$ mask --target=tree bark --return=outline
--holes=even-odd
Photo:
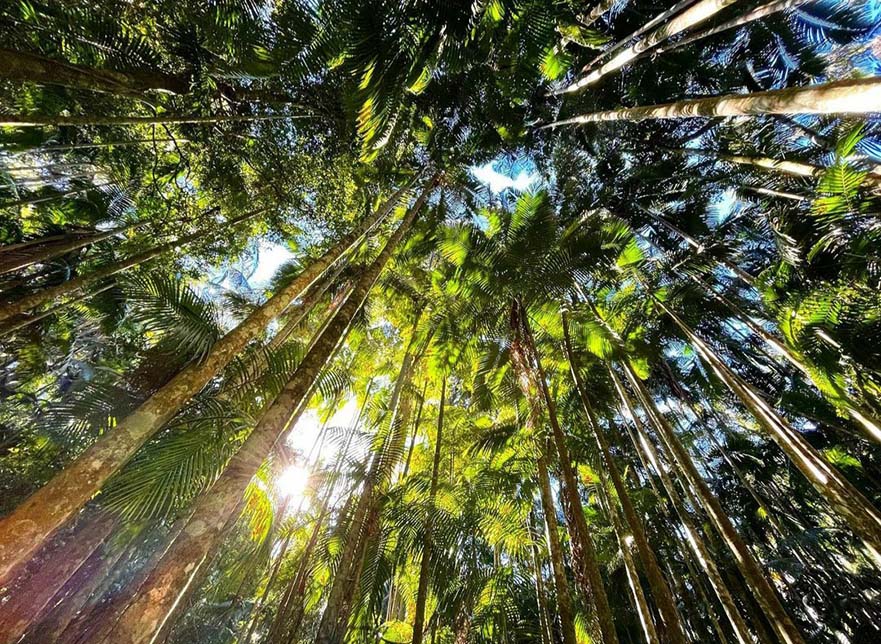
[[[525,308],[518,299],[512,304],[511,325],[514,337],[511,343],[511,358],[523,373],[518,379],[521,388],[531,405],[540,405],[539,396],[544,399],[550,421],[552,440],[558,456],[562,478],[562,501],[569,528],[572,545],[575,576],[590,608],[590,618],[592,637],[607,644],[617,644],[617,635],[590,532],[583,511],[577,479],[566,441],[556,413],[556,405],[548,390],[546,377],[531,333]],[[526,395],[526,385],[530,394]]]
[[[346,336],[354,318],[360,310],[378,277],[418,215],[436,181],[436,177],[430,181],[372,264],[361,276],[351,295],[336,313],[309,350],[290,379],[261,416],[254,429],[227,465],[217,482],[196,501],[194,512],[187,525],[147,579],[137,598],[126,610],[105,641],[109,644],[143,644],[151,641],[170,618],[178,601],[206,561],[214,553],[234,516],[246,487],[276,443],[290,428],[291,417],[299,415],[306,403],[321,370]]]
[[[413,635],[412,644],[422,644],[425,618],[425,609],[428,592],[429,569],[433,539],[432,535],[434,506],[437,492],[444,418],[444,403],[446,392],[446,376],[443,376],[440,397],[435,445],[429,494],[429,502],[424,526],[423,545],[413,626]]]
[[[702,569],[707,576],[714,591],[722,606],[740,644],[749,644],[753,641],[746,623],[716,564],[714,556],[707,546],[684,504],[674,484],[661,462],[659,455],[634,409],[632,401],[612,368],[608,364],[608,369],[617,393],[622,404],[623,415],[631,420],[636,429],[638,436],[634,436],[628,426],[628,433],[634,448],[645,465],[650,464],[660,480],[670,502],[682,525],[688,545]],[[656,490],[659,500],[661,494]]]
[[[573,380],[605,467],[611,479],[622,508],[626,523],[632,534],[633,540],[663,622],[663,627],[659,631],[664,640],[681,644],[685,644],[686,640],[677,608],[669,586],[659,566],[653,550],[648,540],[643,524],[630,500],[629,494],[611,453],[609,443],[598,422],[576,364],[570,338],[565,312],[562,317],[564,337],[564,346]],[[617,512],[611,508],[609,512]]]
[[[637,393],[646,411],[652,420],[667,450],[699,499],[711,520],[730,549],[739,568],[749,583],[752,591],[759,602],[777,634],[785,644],[805,644],[801,634],[784,609],[772,587],[765,577],[763,572],[720,504],[698,472],[692,460],[666,419],[657,408],[651,394],[629,365],[624,361],[621,364],[629,381]]]
[[[390,212],[405,191],[404,186],[380,209],[303,270],[301,274],[286,287],[249,315],[245,320],[216,343],[202,362],[189,365],[128,416],[120,421],[113,431],[103,436],[67,467],[0,522],[0,581],[15,566],[25,560],[56,529],[88,501],[115,472],[188,401],[225,367],[297,297]]]
[[[564,93],[571,93],[579,91],[597,82],[605,76],[618,70],[627,65],[644,53],[670,37],[703,23],[710,19],[738,0],[701,0],[670,20],[647,36],[630,45],[600,67],[566,88]]]
[[[873,77],[858,79],[846,79],[813,86],[739,94],[734,94],[683,100],[664,104],[616,109],[590,113],[551,123],[541,128],[554,128],[564,125],[573,125],[605,121],[706,117],[746,116],[772,114],[859,114],[873,112],[881,102],[881,79]]]
[[[766,402],[754,388],[734,373],[684,321],[662,302],[651,296],[654,303],[671,318],[681,330],[700,356],[709,364],[712,370],[743,404],[814,487],[845,520],[851,529],[860,536],[876,562],[881,562],[881,513],[833,466],[821,456],[813,446]]]

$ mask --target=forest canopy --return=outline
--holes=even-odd
[[[0,644],[381,644],[779,644],[868,644],[881,635],[881,1],[813,0],[190,0],[1,0],[0,5]]]

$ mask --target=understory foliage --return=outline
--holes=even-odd
[[[155,0],[4,0],[0,16],[0,641],[39,643],[600,643],[632,642],[859,643],[881,640],[881,2],[832,0],[773,1],[531,0]],[[748,98],[746,112],[698,111],[689,99]],[[627,108],[671,105],[662,119]],[[817,97],[787,92],[819,87]]]

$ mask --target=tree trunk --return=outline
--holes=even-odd
[[[417,332],[422,313],[418,316],[389,402],[390,416],[388,434],[378,452],[374,453],[371,464],[350,520],[344,547],[319,625],[315,642],[323,644],[340,644],[345,638],[353,602],[359,586],[367,545],[375,537],[379,527],[379,513],[381,508],[376,497],[381,485],[390,477],[404,442],[410,410],[410,399],[403,394],[411,379],[415,366],[424,351],[416,348]]]
[[[670,317],[681,330],[700,356],[708,363],[713,371],[745,406],[814,487],[845,520],[851,529],[861,537],[876,562],[881,562],[881,513],[833,466],[820,455],[814,447],[767,403],[752,386],[735,374],[684,321],[663,303],[651,296],[654,303]]]
[[[53,598],[110,535],[115,525],[115,521],[112,516],[90,509],[84,512],[71,530],[46,545],[33,561],[9,584],[4,584],[0,598],[2,609],[0,616],[0,642],[16,642],[31,625],[38,623],[47,611]]]
[[[0,247],[0,253],[4,258],[0,262],[0,274],[16,271],[34,264],[40,264],[65,254],[99,242],[125,232],[136,229],[149,223],[149,221],[142,221],[99,233],[82,235],[65,235],[56,241],[44,240],[35,240],[39,244],[37,248],[31,248],[26,251],[15,253],[11,256],[6,254],[11,250],[7,247]]]
[[[150,642],[170,618],[179,600],[201,568],[218,547],[241,502],[246,487],[278,441],[287,431],[292,416],[298,416],[305,407],[320,372],[346,336],[353,320],[361,308],[378,277],[418,215],[436,181],[437,177],[430,181],[372,264],[360,277],[352,293],[312,345],[290,379],[261,416],[252,432],[227,465],[217,482],[196,501],[194,512],[187,525],[147,579],[134,602],[128,607],[105,641],[109,644],[139,644]]]
[[[553,644],[553,635],[550,616],[547,605],[547,598],[544,586],[544,581],[542,569],[541,558],[537,542],[537,532],[535,524],[534,513],[530,510],[527,526],[530,535],[532,559],[535,577],[537,602],[541,634],[540,644]]]
[[[543,512],[545,518],[546,530],[557,601],[557,612],[560,620],[563,644],[576,644],[577,639],[574,624],[574,616],[571,593],[566,575],[563,550],[559,534],[559,530],[550,482],[546,459],[544,453],[547,449],[546,445],[544,449],[539,448],[539,455],[537,461],[537,475]],[[533,432],[539,428],[533,427]]]
[[[15,157],[35,151],[42,153],[67,151],[87,149],[96,149],[144,144],[171,143],[190,143],[189,139],[181,137],[179,138],[157,138],[111,141],[113,142],[58,145],[37,146],[9,155]]]
[[[626,487],[611,453],[608,441],[600,426],[588,397],[586,389],[576,365],[565,312],[562,317],[564,337],[564,345],[574,383],[599,450],[604,465],[611,479],[622,507],[626,523],[632,534],[633,540],[663,622],[663,628],[659,629],[662,638],[667,641],[685,644],[686,640],[674,599],[647,537],[643,524],[631,502]],[[617,511],[610,508],[610,512]]]
[[[781,640],[786,644],[805,644],[801,634],[784,609],[772,587],[765,577],[763,572],[720,504],[698,472],[694,464],[666,419],[658,410],[650,393],[628,363],[621,362],[627,377],[637,393],[665,446],[692,489],[696,493],[708,515],[733,554],[736,562]]]
[[[423,545],[413,626],[413,633],[412,644],[422,644],[424,627],[425,608],[428,592],[429,569],[433,539],[432,535],[434,506],[438,485],[438,476],[442,443],[442,437],[444,417],[444,403],[446,391],[446,376],[443,376],[440,397],[437,426],[436,439],[429,494],[429,501],[424,528]]]
[[[734,94],[683,100],[665,104],[616,109],[585,114],[546,125],[542,128],[555,128],[559,126],[605,121],[706,117],[747,116],[773,114],[860,114],[873,112],[881,102],[881,78],[870,77],[859,79],[846,79],[813,86],[739,94]]]
[[[242,352],[255,337],[297,297],[390,212],[407,187],[397,191],[385,205],[303,270],[299,276],[252,313],[241,323],[216,343],[200,363],[189,365],[131,414],[120,421],[113,431],[101,437],[75,460],[0,522],[0,581],[8,574],[11,568],[25,560],[57,528],[96,494],[109,477],[127,462],[140,446],[150,438],[217,374]]]
[[[714,556],[704,542],[702,536],[687,510],[674,484],[660,460],[660,456],[655,448],[634,409],[632,401],[614,371],[609,364],[608,369],[621,403],[625,418],[630,418],[637,431],[638,437],[633,435],[628,426],[628,433],[634,448],[644,463],[650,463],[653,469],[660,479],[669,500],[679,518],[689,546],[704,572],[707,576],[715,593],[721,604],[740,644],[751,644],[752,638],[735,600],[728,589],[716,564]]]
[[[226,122],[245,121],[266,121],[311,118],[309,114],[279,114],[265,115],[229,114],[217,114],[209,116],[170,114],[163,114],[155,116],[61,116],[13,115],[5,114],[0,116],[0,127],[40,127],[49,126],[53,127],[74,126],[105,126],[168,124],[214,124]]]
[[[660,54],[686,46],[692,43],[715,35],[722,32],[740,27],[749,23],[805,3],[808,0],[774,0],[763,5],[757,7],[737,17],[723,23],[715,27],[698,32],[684,38],[667,47],[660,47],[654,50],[654,54]]]
[[[671,37],[686,30],[701,24],[712,18],[737,0],[701,0],[674,17],[647,36],[630,45],[600,67],[566,88],[565,93],[577,92],[597,82],[605,76],[618,70],[627,65],[645,52]]]
[[[624,565],[625,572],[630,586],[634,606],[644,634],[647,644],[658,644],[662,641],[659,637],[654,625],[652,615],[640,581],[632,549],[633,545],[633,537],[628,533],[614,504],[614,500],[607,491],[605,481],[600,480],[597,486],[613,527]]]
[[[518,379],[520,386],[531,405],[540,405],[539,396],[544,399],[550,422],[552,439],[558,455],[562,477],[562,501],[569,528],[572,545],[575,576],[590,608],[590,618],[592,637],[607,644],[617,644],[617,635],[590,532],[583,511],[577,478],[569,452],[566,439],[558,420],[555,403],[549,392],[542,364],[532,337],[525,308],[518,299],[512,304],[511,325],[514,335],[511,345],[512,360],[522,373]]]
[[[69,297],[99,281],[156,258],[181,246],[204,237],[210,230],[202,229],[195,233],[185,236],[135,255],[125,260],[115,262],[84,275],[73,278],[53,287],[49,287],[23,297],[13,302],[0,306],[0,323],[60,298]],[[262,213],[266,209],[259,209],[225,222],[224,227],[229,227],[253,218]]]
[[[0,209],[14,208],[18,208],[22,206],[49,202],[82,193],[113,185],[116,185],[117,181],[109,181],[104,183],[90,185],[87,187],[68,190],[49,196],[43,197],[36,197],[21,199],[10,202],[0,202]]]
[[[0,54],[5,62],[0,76],[9,80],[67,87],[75,89],[96,91],[118,95],[139,97],[146,92],[153,90],[173,94],[184,94],[190,91],[190,80],[187,76],[167,74],[154,71],[134,71],[122,72],[113,70],[97,69],[54,60],[35,54],[2,48]]]

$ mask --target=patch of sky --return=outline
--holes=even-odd
[[[487,186],[493,194],[500,194],[508,190],[517,193],[525,192],[537,186],[540,180],[534,162],[527,157],[513,157],[504,156],[493,160],[481,166],[472,166],[469,171],[476,179]]]

